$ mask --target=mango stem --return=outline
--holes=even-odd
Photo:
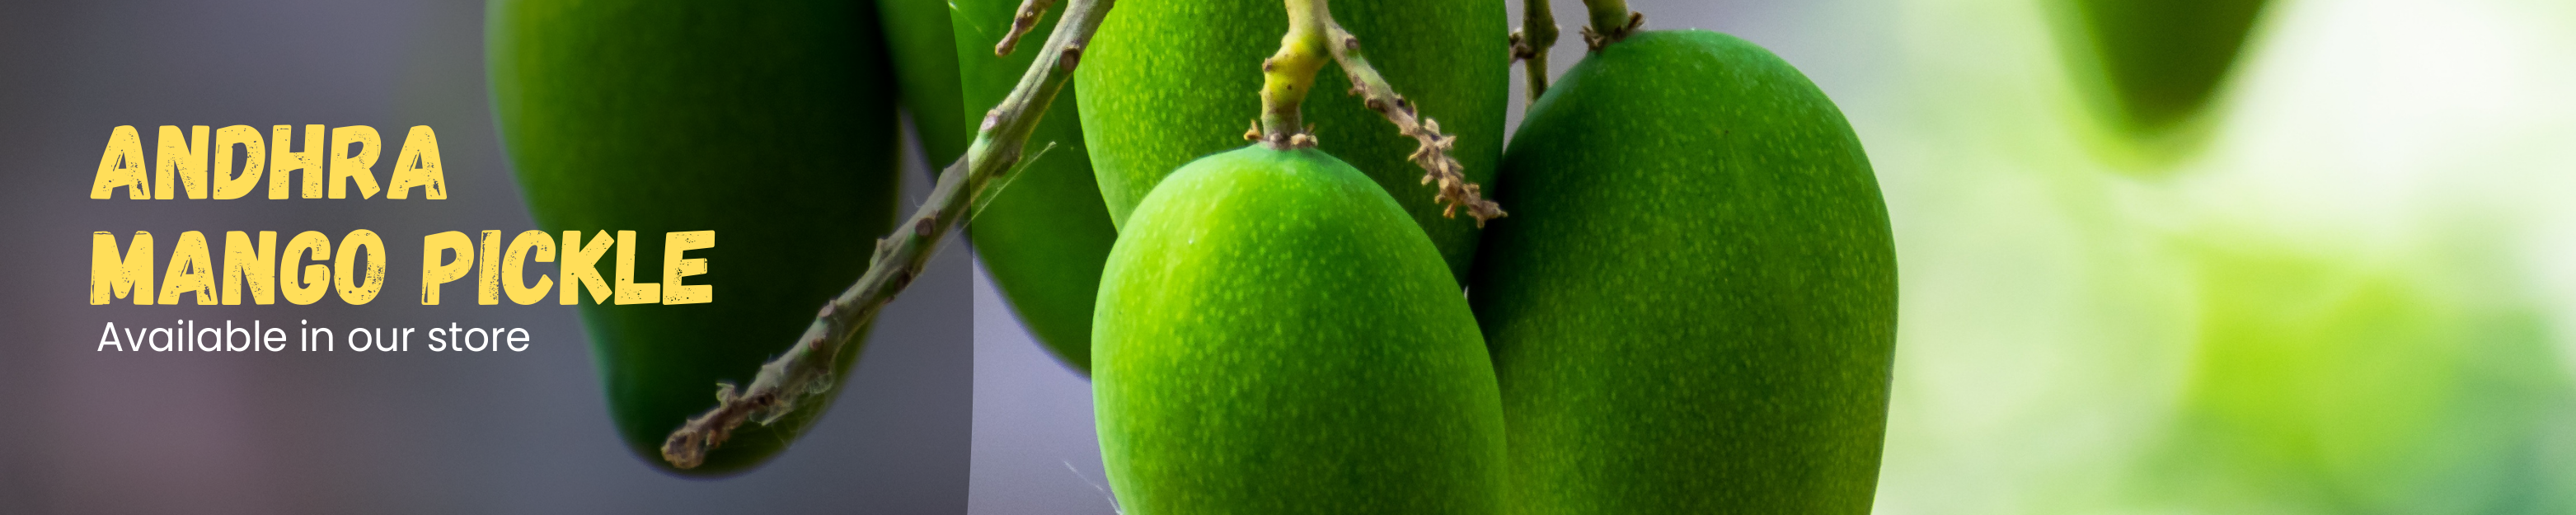
[[[1325,33],[1321,26],[1330,22],[1325,0],[1285,0],[1289,29],[1282,38],[1279,50],[1262,63],[1264,85],[1260,95],[1263,103],[1258,140],[1274,149],[1311,148],[1316,141],[1302,125],[1301,105],[1313,85],[1315,75],[1330,58],[1324,50]]]
[[[681,470],[697,467],[744,422],[772,423],[815,400],[832,386],[831,365],[861,330],[919,274],[951,228],[965,219],[969,208],[992,187],[995,179],[1018,163],[1031,132],[1066,83],[1083,50],[1116,0],[1071,0],[1042,51],[1009,95],[983,119],[972,145],[961,159],[946,167],[920,208],[891,234],[878,240],[866,272],[858,281],[824,305],[804,333],[786,351],[763,365],[747,389],[719,383],[714,408],[689,420],[667,438],[661,450],[663,458]],[[1033,19],[1031,5],[1039,15],[1054,0],[1028,0],[1020,19]]]
[[[1597,51],[1613,43],[1621,41],[1642,27],[1644,20],[1642,13],[1631,12],[1625,4],[1625,0],[1584,0],[1589,12],[1590,24],[1581,30],[1589,51]]]
[[[995,55],[1005,57],[1011,54],[1022,37],[1035,28],[1045,13],[1056,0],[1024,0],[1017,10],[1012,24],[1002,39],[995,45]]]
[[[1510,38],[1512,58],[1525,64],[1528,100],[1534,103],[1544,92],[1548,85],[1547,52],[1558,40],[1560,33],[1553,17],[1549,0],[1524,0],[1524,22],[1522,28],[1511,33]]]
[[[1351,95],[1362,97],[1365,105],[1396,125],[1401,134],[1415,139],[1419,145],[1408,159],[1426,170],[1422,184],[1438,184],[1435,202],[1447,203],[1443,216],[1452,217],[1464,206],[1481,228],[1487,220],[1507,215],[1494,202],[1481,198],[1481,186],[1464,180],[1463,167],[1451,154],[1456,137],[1442,133],[1435,119],[1419,118],[1415,105],[1396,92],[1361,52],[1360,41],[1331,17],[1326,0],[1285,0],[1290,27],[1279,52],[1265,62],[1264,112],[1257,132],[1246,136],[1275,148],[1310,148],[1317,142],[1299,123],[1298,105],[1312,86],[1313,76],[1322,67],[1321,48],[1348,75]]]

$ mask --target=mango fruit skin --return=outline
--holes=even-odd
[[[794,342],[824,302],[860,276],[876,238],[891,229],[898,194],[895,102],[873,8],[865,3],[816,1],[758,3],[572,2],[499,0],[487,5],[487,57],[499,133],[538,226],[557,235],[578,229],[586,244],[601,231],[635,230],[636,246],[636,282],[659,282],[665,232],[715,230],[715,247],[689,251],[686,258],[707,258],[707,273],[686,278],[688,284],[713,284],[713,302],[681,305],[595,303],[585,291],[579,305],[619,437],[646,462],[679,474],[716,475],[746,470],[775,454],[819,416],[835,393],[818,396],[779,424],[746,424],[694,470],[673,470],[658,454],[663,439],[687,419],[713,407],[718,380],[747,386],[762,363]],[[845,373],[860,349],[856,344],[841,353],[835,370]],[[614,250],[596,266],[614,282]],[[570,249],[558,241],[558,264]]]
[[[934,176],[962,155],[971,139],[974,125],[948,117],[946,113],[956,112],[963,103],[957,42],[951,28],[951,8],[947,0],[877,0],[888,53],[894,68],[903,107],[908,113],[930,173]]]
[[[2175,128],[2205,109],[2236,62],[2267,2],[2262,0],[2059,0],[2060,18],[2065,18],[2078,54],[2091,56],[2089,63],[2100,75],[2100,95],[2108,98],[2117,125],[2134,134],[2156,134]]]
[[[1076,108],[1077,88],[1067,85],[1058,94],[1028,138],[1023,168],[986,193],[992,198],[969,223],[968,232],[993,283],[1006,296],[1015,314],[1046,349],[1071,370],[1088,376],[1091,357],[1091,322],[1102,270],[1117,235],[1095,181]],[[1016,0],[952,0],[957,60],[965,98],[962,121],[973,127],[1010,92],[1042,48],[1062,9],[1054,9],[1007,58],[993,55],[992,48],[1004,36],[1020,2]]]
[[[1207,157],[1177,171],[1140,204],[1117,243],[1104,276],[1094,328],[1093,393],[1104,462],[1123,511],[1131,515],[1197,513],[1498,514],[1503,500],[1503,421],[1492,370],[1470,312],[1428,239],[1380,187],[1347,165],[1314,149],[1279,151],[1257,146]]]
[[[1264,0],[1129,0],[1120,2],[1107,17],[1075,73],[1084,127],[1100,187],[1115,223],[1120,224],[1163,176],[1198,157],[1243,146],[1242,135],[1260,113],[1261,62],[1276,52],[1287,26],[1282,3]],[[1454,153],[1469,180],[1481,184],[1492,180],[1503,145],[1510,65],[1506,2],[1487,0],[1346,0],[1329,4],[1333,16],[1360,40],[1363,52],[1395,89],[1457,139]],[[1346,92],[1350,83],[1336,64],[1321,70],[1303,106],[1304,122],[1315,126],[1321,149],[1346,159],[1386,189],[1430,235],[1461,284],[1472,263],[1479,232],[1471,217],[1443,218],[1434,187],[1420,183],[1424,171],[1406,159],[1418,145]]]
[[[1801,73],[1766,50],[1732,36],[1691,30],[1642,32],[1584,58],[1535,102],[1506,155],[1502,180],[1493,191],[1511,215],[1490,224],[1469,295],[1495,359],[1512,445],[1510,514],[1869,513],[1884,434],[1897,314],[1897,271],[1889,218],[1861,144],[1836,106]]]

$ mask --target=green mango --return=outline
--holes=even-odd
[[[1094,329],[1094,400],[1103,455],[1111,485],[1128,515],[1212,513],[1491,514],[1502,510],[1504,422],[1493,373],[1469,310],[1430,241],[1386,192],[1346,163],[1313,149],[1282,151],[1256,146],[1206,157],[1176,171],[1139,204],[1118,240],[1104,275]]]
[[[1497,200],[1514,214],[1491,224],[1468,295],[1493,353],[1509,426],[1514,514],[1869,513],[1884,434],[1897,312],[1897,270],[1888,215],[1863,148],[1838,108],[1800,72],[1765,49],[1731,36],[1687,29],[1638,33],[1582,59],[1534,103],[1505,156]]]
[[[1023,169],[986,192],[991,198],[969,224],[968,232],[989,275],[1025,326],[1055,357],[1077,373],[1088,375],[1090,367],[1091,325],[1101,272],[1117,235],[1095,181],[1076,110],[1076,87],[1063,88],[1029,136]],[[1016,0],[953,0],[957,55],[965,99],[963,121],[975,125],[1010,92],[1039,52],[1061,9],[1052,11],[1008,57],[993,56],[992,48],[1004,36],[1020,2]]]
[[[499,129],[516,176],[539,226],[553,232],[582,231],[585,244],[600,231],[635,230],[637,268],[638,281],[658,281],[664,232],[716,230],[716,246],[687,253],[707,260],[707,272],[686,282],[713,285],[714,302],[678,305],[581,303],[580,309],[619,435],[638,456],[668,470],[658,448],[687,418],[714,407],[717,381],[748,385],[761,364],[794,342],[822,304],[858,278],[878,236],[890,231],[898,192],[895,102],[873,8],[863,3],[824,1],[742,3],[592,2],[497,0],[487,5],[487,60]],[[775,425],[745,425],[688,474],[711,475],[746,470],[781,450],[822,413],[835,393],[817,396]],[[855,345],[842,352],[834,370],[845,372],[859,351]],[[614,274],[614,253],[598,264],[603,274]]]
[[[1287,27],[1283,4],[1276,0],[1126,0],[1108,14],[1075,74],[1083,125],[1100,188],[1115,223],[1119,225],[1164,175],[1195,158],[1244,145],[1241,136],[1260,112],[1261,62],[1276,52]],[[1358,38],[1373,65],[1426,116],[1457,137],[1454,153],[1470,182],[1484,183],[1493,179],[1503,142],[1511,59],[1505,2],[1490,0],[1346,0],[1329,4],[1334,17]],[[1350,83],[1337,67],[1329,66],[1318,77],[1303,107],[1304,121],[1315,126],[1321,148],[1344,157],[1390,192],[1439,247],[1455,278],[1464,283],[1480,233],[1471,217],[1444,217],[1433,186],[1420,183],[1423,171],[1406,159],[1418,146],[1355,97],[1343,95]]]
[[[933,176],[958,159],[971,139],[974,125],[946,116],[961,109],[963,102],[957,41],[951,30],[951,5],[943,0],[877,0],[888,51],[894,67],[904,109],[908,112],[925,159]]]
[[[2103,98],[2118,126],[2131,133],[2146,136],[2161,135],[2182,125],[2206,107],[2236,61],[2266,3],[2262,0],[2055,0],[2066,38],[2080,67],[2095,72],[2095,96]]]

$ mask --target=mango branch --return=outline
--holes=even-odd
[[[1645,17],[1640,13],[1631,12],[1625,4],[1625,0],[1583,0],[1589,12],[1590,24],[1581,30],[1589,50],[1596,51],[1610,44],[1624,40],[1629,35],[1642,27]]]
[[[1419,117],[1415,105],[1396,92],[1363,55],[1359,40],[1331,18],[1326,0],[1284,0],[1291,27],[1278,54],[1265,61],[1264,115],[1259,139],[1274,146],[1314,143],[1312,136],[1296,126],[1295,113],[1322,62],[1315,52],[1320,47],[1347,75],[1351,85],[1350,94],[1361,97],[1369,109],[1376,111],[1420,144],[1408,159],[1426,170],[1422,183],[1438,185],[1435,201],[1445,203],[1444,216],[1454,217],[1459,208],[1464,207],[1481,228],[1487,220],[1507,215],[1493,202],[1481,198],[1480,186],[1465,180],[1462,166],[1451,154],[1456,136],[1441,133],[1437,121]],[[1275,113],[1286,112],[1284,119]]]
[[[1017,163],[1033,128],[1066,82],[1084,48],[1116,0],[1072,0],[1046,44],[1051,51],[1040,53],[1011,93],[984,118],[966,155],[944,169],[928,198],[915,213],[887,237],[879,239],[865,274],[854,284],[822,307],[808,328],[787,351],[763,365],[748,389],[721,382],[717,388],[717,406],[672,432],[662,448],[663,458],[683,470],[702,464],[708,452],[722,445],[734,430],[747,421],[770,424],[799,408],[810,396],[827,391],[832,383],[831,366],[856,335],[920,273],[942,239],[997,178]],[[1040,11],[1052,0],[1030,0]],[[1025,4],[1022,19],[1031,19]]]
[[[1524,0],[1524,22],[1522,28],[1513,32],[1510,37],[1511,55],[1515,60],[1523,63],[1528,86],[1528,100],[1534,103],[1544,92],[1548,86],[1547,52],[1558,40],[1560,33],[1555,23],[1548,0]]]
[[[1263,109],[1259,124],[1259,141],[1275,148],[1302,148],[1314,146],[1316,141],[1301,123],[1301,103],[1313,86],[1315,75],[1330,58],[1325,49],[1326,33],[1320,25],[1329,19],[1323,0],[1287,0],[1289,30],[1282,38],[1280,50],[1261,64],[1265,81],[1261,96]]]
[[[1034,29],[1043,17],[1044,13],[1054,4],[1055,0],[1024,0],[1017,10],[1012,24],[1002,39],[996,44],[995,55],[1006,57],[1012,53],[1020,39],[1027,33]]]

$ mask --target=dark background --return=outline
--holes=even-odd
[[[758,471],[719,481],[681,479],[651,469],[616,440],[575,310],[557,304],[478,306],[453,282],[439,307],[416,304],[419,237],[437,232],[533,229],[494,135],[483,72],[481,2],[9,2],[0,2],[0,192],[9,267],[0,280],[0,455],[0,513],[958,513],[965,510],[972,387],[969,254],[954,245],[884,314],[835,408],[789,451]],[[275,124],[372,125],[387,145],[376,169],[381,184],[409,126],[435,128],[451,196],[445,200],[267,200],[262,192],[237,200],[90,200],[86,194],[107,135],[116,125],[134,125],[153,154],[159,125],[266,128]],[[204,231],[220,249],[222,231],[320,231],[334,238],[361,227],[381,234],[392,253],[385,290],[371,303],[351,307],[331,296],[311,306],[88,305],[85,300],[90,232],[153,232],[164,257],[182,231]],[[526,327],[536,345],[519,353],[300,353],[95,352],[102,325],[164,325],[179,319],[348,327]],[[532,264],[529,274],[551,273],[551,264]],[[927,187],[908,183],[912,200]]]

